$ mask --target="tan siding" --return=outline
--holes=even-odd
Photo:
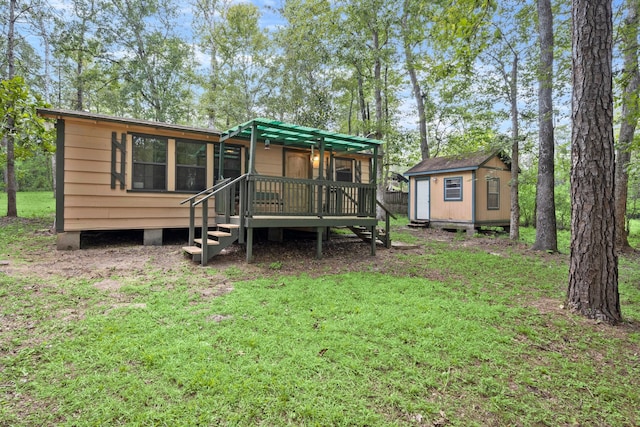
[[[508,168],[505,164],[499,157],[495,156],[483,165],[483,168],[494,168],[506,170]]]
[[[431,212],[430,219],[433,221],[471,221],[472,215],[472,183],[472,173],[469,171],[432,175],[431,183],[430,187],[431,191],[431,196],[430,200]],[[462,177],[462,201],[444,201],[444,178]]]
[[[131,149],[131,135],[127,135],[127,149],[125,175],[127,184],[125,190],[121,190],[118,184],[115,189],[111,189],[111,142],[112,132],[116,132],[119,142],[122,134],[130,132],[169,137],[169,151],[167,175],[169,188],[175,188],[175,156],[171,155],[175,149],[175,137],[186,138],[211,142],[213,138],[182,132],[172,132],[137,126],[129,126],[113,123],[96,123],[92,121],[67,119],[65,123],[65,198],[64,225],[65,231],[187,227],[189,220],[189,210],[187,206],[178,204],[191,194],[173,193],[149,193],[126,191],[131,187],[130,183],[132,158]],[[207,176],[212,175],[212,165],[208,165]],[[214,214],[213,199],[210,204],[210,214]],[[210,158],[213,158],[213,149],[210,145]],[[201,208],[195,214],[200,218]]]
[[[504,221],[508,222],[510,217],[510,189],[509,185],[510,179],[510,171],[482,168],[477,171],[477,193],[476,216],[476,222],[497,221]],[[487,177],[495,177],[500,179],[500,210],[487,210]]]
[[[283,170],[282,163],[283,155],[283,146],[271,145],[270,150],[265,150],[263,144],[258,145],[256,159],[256,169],[259,174],[270,176],[283,176]]]
[[[108,178],[110,183],[110,175],[111,169],[110,162],[96,161],[89,161],[73,159],[65,159],[65,183],[69,180],[74,181],[72,174],[76,172],[91,172],[105,174],[109,174]]]

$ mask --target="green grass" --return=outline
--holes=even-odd
[[[560,309],[568,278],[566,256],[521,251],[506,244],[495,251],[465,243],[478,241],[464,236],[452,244],[426,240],[423,252],[400,252],[369,269],[335,275],[281,274],[282,265],[264,264],[262,278],[245,281],[242,266],[227,267],[221,272],[188,264],[170,271],[147,268],[142,276],[110,276],[124,284],[114,296],[94,286],[104,278],[51,278],[43,282],[38,276],[4,274],[0,268],[0,339],[0,425],[24,426],[39,425],[188,425],[405,426],[422,425],[485,426],[595,425],[632,426],[640,424],[640,267],[635,259],[620,258],[620,289],[625,325],[615,328],[593,323]],[[0,228],[0,241],[14,246],[13,257],[21,258],[15,233],[34,239],[41,224],[34,220],[19,229]],[[216,286],[216,280],[233,281],[233,292],[205,299],[196,291]]]
[[[18,215],[19,216],[25,218],[30,218],[47,216],[52,216],[55,212],[55,201],[52,192],[19,192],[16,194]],[[0,217],[7,215],[7,194],[4,192],[0,192]]]

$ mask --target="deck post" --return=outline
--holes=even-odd
[[[202,241],[201,248],[202,252],[201,255],[201,265],[204,266],[207,264],[208,260],[208,199],[205,199],[202,204],[202,222],[201,241]]]
[[[376,233],[377,229],[376,225],[372,225],[374,226],[371,226],[371,256],[375,256],[376,252],[376,244],[377,238]]]
[[[194,244],[195,234],[195,214],[194,199],[193,199],[188,203],[190,204],[189,209],[190,207],[189,226],[188,245],[191,246],[195,245]]]
[[[251,263],[253,258],[252,254],[253,238],[253,229],[254,228],[251,227],[247,228],[246,241],[246,261],[247,263]]]
[[[317,227],[317,232],[316,230],[317,235],[316,250],[316,258],[321,260],[322,256],[322,249],[323,231],[323,227]]]
[[[256,174],[256,161],[255,156],[256,158],[256,152],[258,136],[258,131],[257,124],[254,122],[252,125],[250,144],[249,161],[248,170],[250,174]]]
[[[319,140],[319,160],[318,181],[321,182],[324,180],[324,159],[325,149],[324,138],[320,137]],[[319,185],[317,192],[317,208],[316,208],[318,216],[322,217],[325,210],[323,207],[323,195],[322,185]]]

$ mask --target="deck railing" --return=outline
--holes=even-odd
[[[228,223],[231,216],[239,216],[239,242],[244,244],[244,219],[262,215],[285,216],[309,216],[326,217],[337,216],[376,217],[376,204],[382,206],[386,213],[386,245],[390,245],[389,234],[389,215],[393,216],[385,207],[376,200],[376,185],[312,179],[302,179],[246,174],[234,179],[226,179],[203,191],[182,201],[181,204],[189,203],[190,214],[189,227],[189,246],[193,245],[195,236],[195,213],[198,206],[202,207],[201,235],[203,240],[202,251],[202,259],[207,259],[207,238],[209,214],[208,203],[210,198],[219,195],[215,199],[216,215],[223,216]]]
[[[300,179],[259,175],[250,175],[247,179],[247,216],[264,215],[297,216],[375,216],[375,185],[312,179]]]

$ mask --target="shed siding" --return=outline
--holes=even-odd
[[[431,213],[430,220],[437,221],[470,222],[472,217],[473,185],[471,171],[463,171],[450,173],[432,175],[430,188],[431,194]],[[456,177],[462,177],[462,201],[444,201],[444,184],[445,178],[453,178]]]
[[[476,186],[477,192],[476,215],[476,222],[508,222],[510,217],[510,189],[509,185],[510,177],[510,171],[494,169],[480,168],[477,173],[477,182]],[[499,178],[500,183],[499,210],[487,210],[487,178]]]
[[[511,173],[507,166],[498,156],[494,156],[478,167],[475,172],[471,170],[444,173],[436,171],[427,171],[409,176],[409,220],[416,220],[416,181],[422,179],[430,179],[430,221],[435,222],[457,222],[477,225],[490,224],[508,225],[510,216],[510,185]],[[463,201],[444,201],[444,178],[462,177]],[[499,209],[489,210],[487,204],[488,195],[487,188],[487,178],[495,177],[500,178]],[[471,194],[475,188],[475,194]],[[473,181],[475,173],[475,184]]]

